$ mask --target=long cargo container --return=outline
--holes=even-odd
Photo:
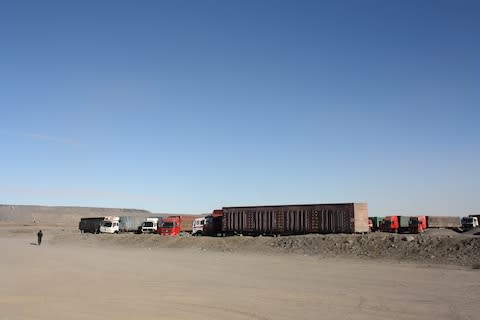
[[[83,233],[100,233],[100,227],[105,218],[106,217],[90,217],[86,218],[81,218],[80,222],[79,223],[79,230]]]
[[[140,216],[121,216],[119,222],[119,231],[122,232],[137,232],[139,227],[141,226],[144,221],[145,221],[146,217]]]
[[[427,224],[428,228],[456,228],[461,227],[461,218],[457,216],[427,216]]]
[[[318,204],[296,205],[263,206],[235,207],[223,207],[222,232],[226,234],[265,235],[284,235],[318,233],[360,233],[369,232],[368,219],[368,205],[365,203],[341,203],[337,204]]]

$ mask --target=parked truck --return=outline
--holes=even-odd
[[[369,223],[370,231],[375,232],[379,230],[380,230],[380,226],[381,222],[384,220],[384,217],[381,217],[376,216],[372,217],[369,217]]]
[[[428,228],[440,228],[455,229],[461,227],[461,222],[459,217],[455,216],[419,216],[415,217],[410,217],[409,226],[409,233],[419,233],[424,232]]]
[[[420,233],[424,232],[427,228],[427,217],[425,216],[411,216],[409,220],[409,233],[414,234]]]
[[[83,233],[92,233],[96,234],[100,233],[100,227],[105,217],[87,217],[85,218],[81,218],[81,219],[79,223],[79,230]]]
[[[206,236],[219,236],[223,235],[222,232],[222,228],[223,210],[213,210],[212,214],[208,215],[204,217],[200,217],[195,219],[192,224],[192,235],[197,236],[203,235]]]
[[[170,217],[163,218],[162,221],[157,230],[158,234],[163,235],[175,236],[179,234],[180,234],[181,229],[180,224],[181,226],[181,217],[179,216],[168,216]]]
[[[475,215],[471,215],[467,217],[463,217],[461,220],[462,227],[465,231],[468,230],[469,230],[480,227],[479,226],[479,218]]]
[[[100,232],[103,233],[118,234],[119,232],[119,222],[120,218],[117,216],[106,216],[100,227]]]
[[[210,236],[245,235],[270,235],[274,236],[316,233],[364,233],[369,232],[368,205],[364,203],[339,203],[337,204],[314,204],[292,205],[255,206],[243,207],[225,207],[213,211],[211,215],[205,217],[202,234]]]
[[[192,225],[192,236],[199,236],[203,234],[204,224],[205,226],[206,221],[206,217],[201,217],[193,220]]]
[[[146,218],[144,222],[142,223],[141,228],[142,233],[156,233],[157,231],[158,226],[159,222],[159,218],[157,217],[148,217],[150,218]]]
[[[471,214],[467,217],[476,217],[477,219],[477,221],[478,219],[480,223],[480,214]]]
[[[382,222],[380,226],[380,230],[384,232],[397,233],[401,233],[408,232],[409,228],[409,224],[410,218],[409,216],[400,216],[395,215],[391,216],[386,216]]]

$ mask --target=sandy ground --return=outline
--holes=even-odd
[[[176,319],[453,319],[478,319],[480,314],[480,271],[468,267],[439,265],[432,266],[363,259],[328,258],[295,254],[240,252],[226,252],[187,248],[156,248],[107,245],[103,246],[91,241],[59,241],[48,228],[42,246],[35,245],[33,229],[15,232],[0,227],[0,319]]]

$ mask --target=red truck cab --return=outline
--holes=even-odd
[[[181,217],[179,216],[172,216],[164,218],[163,217],[161,225],[157,228],[157,233],[161,235],[165,235],[174,236],[179,235],[181,228],[180,229]]]
[[[415,234],[424,232],[427,228],[427,220],[426,216],[419,216],[417,217],[410,217],[409,224],[409,233]]]
[[[380,225],[380,229],[382,232],[386,232],[397,233],[399,229],[399,225],[398,216],[386,216],[385,218]]]

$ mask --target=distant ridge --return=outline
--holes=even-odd
[[[29,224],[33,225],[37,224],[70,225],[76,225],[81,217],[98,217],[114,215],[119,216],[125,215],[136,216],[148,216],[153,214],[150,211],[141,209],[119,208],[86,207],[64,206],[49,206],[27,205],[10,205],[0,204],[0,222],[20,224]]]

